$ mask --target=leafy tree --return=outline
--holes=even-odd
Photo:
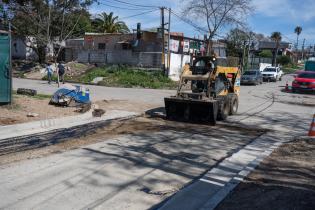
[[[71,18],[73,19],[70,21],[76,23],[74,22],[78,21],[74,28],[70,38],[81,37],[86,33],[84,32],[89,32],[93,31],[91,17],[90,13],[86,10],[84,10],[77,12],[73,13]]]
[[[126,33],[130,32],[129,28],[127,26],[124,21],[119,21],[119,17],[118,16],[114,16],[113,12],[110,12],[108,15],[106,12],[102,12],[104,13],[99,14],[97,18],[93,21],[93,24],[96,30],[96,32],[105,33]]]
[[[277,59],[277,63],[278,63],[284,66],[289,64],[290,62],[291,64],[291,58],[289,56],[283,55],[285,56],[279,56]]]
[[[298,49],[299,38],[299,34],[300,35],[302,31],[302,27],[298,26],[294,29],[294,33],[298,34],[297,35],[296,49]]]
[[[260,57],[271,58],[273,57],[273,55],[271,51],[272,50],[261,50],[263,51],[259,53],[259,55]]]
[[[231,30],[230,31],[227,35],[227,39],[226,37],[227,43],[227,53],[229,56],[233,56],[238,57],[241,52],[242,52],[242,48],[244,47],[244,42],[248,40],[248,34],[244,31],[240,29],[236,28]]]
[[[74,37],[78,35],[82,35],[82,28],[89,25],[89,22],[85,23],[89,17],[89,15],[86,9],[88,5],[92,4],[95,0],[56,0],[52,1],[44,0],[12,0],[7,3],[10,12],[12,15],[12,23],[15,34],[19,35],[26,38],[25,43],[36,52],[39,58],[39,62],[44,62],[46,58],[47,46],[54,46],[57,50],[53,52],[53,58],[56,60],[62,48],[61,43],[65,41],[66,39]]]
[[[195,26],[197,21],[199,21],[203,24],[203,27],[198,27],[197,29],[202,32],[207,33],[209,35],[208,39],[209,43],[208,48],[208,55],[211,51],[212,45],[212,41],[215,36],[222,27],[229,25],[244,26],[245,18],[253,9],[251,5],[252,0],[184,0],[184,9],[182,18],[186,19],[187,16],[193,19],[192,21]]]
[[[273,64],[276,64],[276,58],[278,54],[279,50],[280,43],[282,39],[282,36],[280,32],[274,32],[271,34],[271,38],[276,44],[276,51],[273,57]]]

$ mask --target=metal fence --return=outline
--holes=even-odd
[[[259,68],[261,62],[262,63],[268,63],[272,64],[272,58],[256,57],[249,57],[248,62],[248,68]]]

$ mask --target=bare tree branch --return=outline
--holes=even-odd
[[[209,38],[210,43],[214,37],[220,29],[225,26],[232,25],[241,26],[245,25],[244,22],[244,18],[253,11],[251,4],[252,0],[184,0],[185,5],[184,7],[183,14],[187,15],[195,20],[199,20],[199,22],[207,27]]]

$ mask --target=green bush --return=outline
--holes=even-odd
[[[53,81],[57,82],[58,78],[55,74],[53,74],[51,80],[52,81]],[[48,81],[48,76],[46,75],[41,79],[44,80]]]
[[[281,56],[277,57],[277,63],[281,64],[283,66],[287,65],[291,63],[291,58],[289,56],[283,55],[285,56]]]
[[[78,79],[79,82],[90,83],[95,77],[104,77],[104,80],[98,83],[100,85],[105,86],[128,87],[155,88],[153,89],[162,88],[175,88],[178,83],[174,82],[167,77],[163,75],[163,72],[158,70],[150,71],[118,65],[114,65],[107,67],[98,67],[91,70],[86,74]]]
[[[263,50],[263,51],[259,53],[259,55],[260,57],[271,58],[273,57],[273,55],[271,51],[272,50]]]

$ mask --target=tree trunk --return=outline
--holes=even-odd
[[[207,56],[210,56],[214,54],[213,49],[213,43],[212,38],[209,38],[208,41],[207,52]]]
[[[37,50],[38,59],[39,63],[43,64],[41,63],[45,63],[46,59],[46,47],[44,46],[39,46],[37,49]]]

